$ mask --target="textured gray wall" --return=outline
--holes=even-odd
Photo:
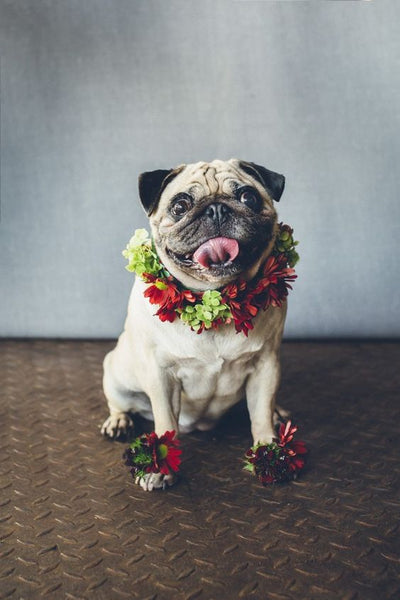
[[[397,1],[357,2],[283,2],[160,0],[0,0],[2,87],[2,217],[0,229],[1,293],[0,335],[8,336],[116,337],[123,323],[132,276],[125,271],[121,250],[136,227],[145,225],[145,218],[137,202],[136,179],[140,171],[200,160],[235,157],[254,161],[287,175],[287,189],[278,207],[282,218],[295,227],[302,258],[290,304],[286,336],[392,336],[400,334],[398,243],[399,237],[400,5]]]

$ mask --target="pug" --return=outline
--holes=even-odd
[[[137,276],[131,293],[125,326],[115,348],[105,357],[103,386],[110,413],[101,429],[104,436],[114,439],[123,436],[133,425],[130,414],[137,414],[154,421],[155,432],[159,435],[172,430],[183,433],[195,430],[210,430],[228,409],[245,397],[250,417],[253,442],[269,443],[274,436],[275,400],[280,378],[279,352],[286,313],[286,304],[258,312],[248,336],[237,334],[232,323],[219,328],[206,330],[199,335],[180,319],[165,323],[154,316],[155,308],[143,295],[147,285]],[[278,226],[274,203],[280,200],[285,184],[284,176],[253,163],[233,159],[184,165],[170,170],[159,170],[143,173],[139,178],[139,196],[150,222],[152,239],[162,264],[185,289],[196,291],[217,290],[239,278],[249,282],[257,275],[273,249]],[[149,474],[138,482],[147,491],[172,485],[175,481],[175,475]]]

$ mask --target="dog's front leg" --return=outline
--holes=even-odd
[[[155,427],[155,431],[159,436],[168,431],[174,430],[178,434],[178,423],[180,407],[181,389],[180,383],[163,372],[158,372],[158,378],[153,370],[153,375],[151,385],[147,392],[151,402]]]
[[[270,443],[275,436],[273,418],[274,420],[275,401],[280,379],[280,365],[277,353],[272,352],[260,358],[254,371],[249,377],[246,387],[246,392],[247,402],[251,423],[251,428],[254,444],[259,442],[266,443]]]
[[[149,388],[147,392],[151,402],[154,420],[154,427],[155,433],[159,436],[163,435],[166,431],[175,431],[178,435],[178,423],[180,407],[181,390],[180,383],[165,371],[160,369],[151,369],[152,379]],[[160,473],[151,473],[142,478],[138,478],[136,482],[140,484],[143,489],[150,492],[154,489],[165,488],[172,485],[176,482],[177,478],[175,474],[164,475]]]

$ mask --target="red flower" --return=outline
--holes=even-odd
[[[295,472],[301,469],[305,463],[304,455],[308,452],[304,442],[300,440],[294,440],[294,435],[298,429],[297,426],[292,426],[290,419],[286,424],[282,423],[279,430],[279,440],[277,441],[277,445],[282,448],[286,456],[289,468],[291,471]]]
[[[170,473],[171,471],[178,472],[180,463],[181,461],[180,456],[182,452],[178,447],[180,442],[175,437],[175,431],[168,431],[159,438],[155,433],[148,434],[151,439],[151,449],[155,471],[152,472],[159,472],[166,475]]]
[[[182,300],[182,296],[173,280],[173,278],[163,279],[158,278],[150,274],[146,274],[146,281],[151,284],[144,292],[144,296],[148,298],[151,304],[156,304],[163,307],[167,305],[175,305],[179,306]]]
[[[180,456],[182,452],[179,448],[180,441],[175,437],[175,431],[168,431],[159,438],[155,432],[144,434],[135,439],[130,446],[124,453],[123,457],[127,466],[131,467],[131,473],[134,479],[143,477],[149,473],[161,473],[167,476],[171,471],[178,472],[181,460]]]
[[[265,263],[263,270],[263,275],[254,291],[255,293],[260,294],[265,293],[268,287],[267,297],[265,299],[263,307],[265,309],[270,305],[280,307],[288,294],[288,289],[292,289],[289,282],[297,278],[294,269],[287,267],[287,260],[284,254],[276,256],[270,256]]]
[[[253,329],[252,321],[262,307],[265,311],[270,305],[280,307],[285,300],[291,287],[289,281],[293,280],[297,277],[293,269],[287,267],[287,259],[282,253],[277,256],[270,256],[267,260],[264,266],[260,277],[253,282],[247,283],[243,280],[227,285],[221,292],[223,300],[231,310],[237,332],[242,332],[247,336],[249,330]]]
[[[246,453],[246,468],[254,473],[262,484],[266,485],[271,483],[284,482],[295,478],[300,470],[304,467],[307,450],[303,441],[294,441],[294,435],[297,430],[297,426],[293,426],[289,420],[287,423],[280,426],[278,437],[274,439],[272,443],[268,444],[258,444],[250,448]]]
[[[248,301],[238,302],[233,300],[229,302],[229,306],[231,310],[232,316],[234,320],[236,332],[238,333],[242,331],[245,335],[247,337],[249,330],[253,329],[252,319],[257,315],[258,309],[257,307],[253,305]]]
[[[184,299],[185,299],[191,303],[195,303],[197,301],[197,297],[196,293],[189,290],[183,290],[181,293]]]
[[[173,322],[177,316],[176,310],[174,307],[164,306],[163,306],[155,313],[156,317],[157,315],[161,321],[166,322],[164,321]]]
[[[158,278],[151,274],[144,274],[145,281],[150,284],[144,292],[144,296],[149,299],[150,303],[160,306],[159,310],[155,313],[163,322],[167,321],[172,322],[176,319],[178,309],[182,308],[185,301],[192,303],[196,302],[196,294],[188,290],[179,291],[177,283],[172,276],[165,278]]]
[[[225,286],[221,293],[224,299],[224,302],[227,302],[229,297],[231,299],[237,298],[238,294],[246,290],[247,286],[246,282],[242,280],[239,280],[239,281],[229,284]]]
[[[278,434],[278,446],[283,447],[292,441],[295,434],[297,430],[297,426],[293,426],[290,420],[285,423],[281,423]]]

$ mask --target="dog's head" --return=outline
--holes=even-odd
[[[272,201],[279,201],[283,191],[285,180],[283,176],[253,163],[233,159],[225,161],[216,160],[210,163],[202,162],[181,166],[171,170],[159,170],[143,173],[139,178],[139,190],[141,202],[149,217],[155,246],[162,262],[171,274],[189,288],[200,290],[222,287],[240,276],[246,280],[253,278],[273,248],[277,227],[277,216]]]

